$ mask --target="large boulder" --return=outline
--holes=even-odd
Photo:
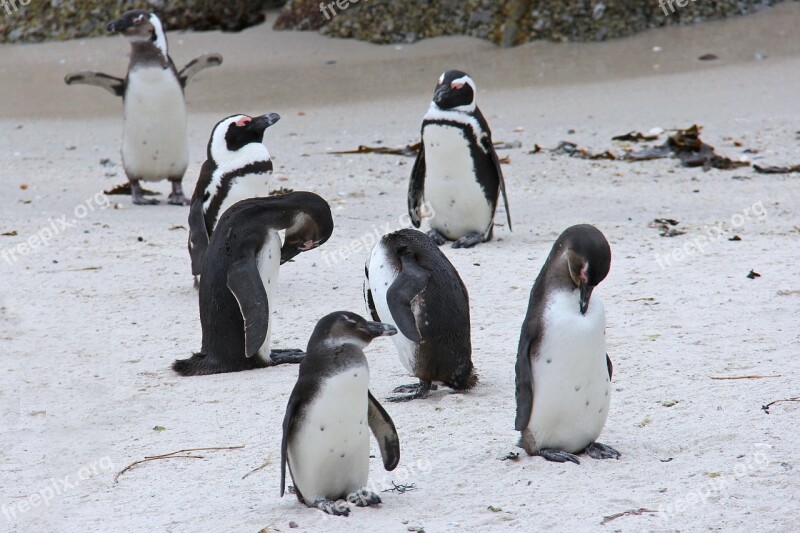
[[[319,29],[327,35],[364,40],[376,43],[412,42],[419,39],[444,35],[467,35],[489,40],[503,46],[511,46],[534,40],[569,41],[595,41],[626,36],[650,28],[674,24],[687,24],[748,13],[783,0],[663,0],[663,4],[656,0],[349,0],[325,1],[324,13],[319,0],[289,0],[280,17],[286,16],[278,29]]]
[[[106,24],[115,19],[124,11],[140,8],[157,12],[167,30],[184,29],[237,31],[265,21],[264,8],[272,2],[268,0],[109,0],[6,0],[0,8],[0,42],[10,42],[60,40],[91,36],[104,35]]]

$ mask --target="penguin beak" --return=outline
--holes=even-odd
[[[580,282],[579,289],[580,312],[584,316],[587,311],[591,295],[594,287],[589,285],[585,281]]]
[[[391,325],[383,323],[377,322],[365,322],[364,328],[367,332],[369,334],[374,338],[381,336],[389,336],[397,334],[397,329]]]
[[[304,242],[294,243],[284,245],[281,250],[281,265],[303,252],[311,250],[321,245],[321,241],[308,241]]]
[[[249,121],[245,127],[249,131],[254,131],[262,134],[266,129],[280,120],[280,116],[276,113],[271,113],[257,117],[255,117],[250,121]]]
[[[106,26],[106,30],[111,33],[116,33],[121,32],[127,29],[130,25],[123,19],[111,22]]]
[[[433,100],[437,105],[440,105],[446,97],[450,94],[451,88],[449,84],[440,84],[436,89],[434,93]]]

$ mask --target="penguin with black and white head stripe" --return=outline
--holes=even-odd
[[[154,13],[144,10],[133,10],[123,14],[120,19],[108,24],[106,30],[126,36],[132,45],[127,77],[123,79],[101,73],[84,71],[66,75],[66,84],[87,84],[101,87],[124,99],[124,116],[122,154],[123,166],[129,181],[134,205],[157,205],[157,200],[144,198],[140,182],[169,180],[173,187],[167,203],[185,206],[188,202],[184,195],[181,182],[189,162],[187,119],[184,89],[194,75],[205,69],[222,64],[222,56],[218,54],[207,54],[193,60],[178,72],[168,53],[167,40],[161,21]]]
[[[604,305],[592,290],[606,278],[610,268],[611,252],[609,244],[602,232],[587,223],[567,228],[556,241],[534,284],[520,337],[516,367],[516,412],[515,429],[521,432],[521,445],[529,455],[539,455],[550,461],[580,463],[575,454],[584,453],[596,459],[619,458],[621,454],[612,447],[596,442],[605,424],[609,412],[612,369],[611,361],[606,352]]]
[[[500,194],[502,194],[510,231],[511,222],[502,170],[493,145],[489,127],[476,103],[476,86],[472,78],[462,71],[448,70],[439,78],[432,101],[422,123],[422,144],[412,171],[408,193],[408,211],[413,225],[419,228],[422,216],[431,216],[429,236],[440,246],[447,241],[454,241],[453,248],[467,248],[492,239],[495,212]],[[427,204],[433,213],[424,212],[423,204]]]
[[[191,202],[189,217],[189,249],[194,277],[200,275],[206,249],[218,220],[229,207],[242,200],[255,197],[265,197],[269,195],[268,179],[274,169],[268,149],[263,143],[264,132],[281,118],[276,112],[255,117],[239,114],[224,118],[214,127],[207,146],[207,158],[202,167]]]

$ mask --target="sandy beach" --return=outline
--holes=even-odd
[[[384,492],[380,508],[355,509],[348,518],[332,518],[279,495],[281,424],[297,366],[182,379],[169,366],[200,348],[200,324],[186,247],[188,208],[131,206],[130,197],[101,194],[126,180],[120,157],[122,101],[94,87],[67,87],[63,75],[85,69],[123,75],[129,46],[121,37],[0,47],[0,181],[4,186],[0,214],[0,531],[258,532],[263,531],[696,531],[795,531],[800,513],[799,402],[767,403],[798,396],[800,373],[800,182],[797,174],[765,175],[746,167],[733,170],[685,169],[675,158],[643,162],[585,160],[549,152],[564,139],[596,152],[639,147],[610,140],[628,131],[703,126],[702,138],[722,155],[766,166],[800,164],[800,41],[797,37],[800,4],[784,5],[745,18],[652,32],[596,45],[536,43],[507,50],[468,37],[438,38],[398,47],[323,38],[315,33],[273,32],[269,23],[238,33],[169,33],[170,53],[179,66],[203,52],[222,52],[224,65],[204,72],[187,88],[191,160],[183,186],[193,191],[212,126],[225,115],[277,112],[283,117],[264,137],[275,165],[271,186],[313,191],[330,201],[336,227],[329,242],[282,267],[274,310],[273,346],[304,349],[316,321],[331,311],[348,310],[367,316],[362,294],[364,263],[377,234],[402,227],[412,158],[392,155],[331,155],[363,145],[404,146],[419,139],[419,125],[440,72],[453,67],[468,71],[478,84],[478,102],[497,140],[522,145],[500,151],[515,231],[509,232],[502,212],[496,216],[495,241],[467,250],[443,249],[467,285],[471,300],[473,358],[481,384],[467,395],[440,389],[425,400],[384,405],[396,424],[401,444],[400,466],[385,473],[373,439],[370,484],[382,490],[405,484],[412,490]],[[516,449],[514,371],[517,345],[531,287],[556,237],[570,224],[593,223],[607,235],[613,254],[610,276],[593,293],[606,305],[608,352],[614,364],[611,412],[600,440],[623,453],[619,461],[582,458],[580,465],[548,463],[538,456],[501,460]],[[380,400],[408,381],[391,340],[378,338],[367,350],[373,394]],[[116,475],[134,461],[179,450],[210,447],[238,447],[189,453],[196,458],[151,460]],[[685,234],[667,239],[649,224],[656,218],[676,219]],[[50,228],[49,244],[21,253],[18,245]],[[150,186],[166,198],[170,186],[163,181]]]

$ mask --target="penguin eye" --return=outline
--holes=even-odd
[[[139,15],[133,20],[134,25],[138,25],[142,23],[144,19],[144,15]]]

